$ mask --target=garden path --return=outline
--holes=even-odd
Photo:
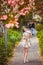
[[[25,64],[26,65],[43,65],[43,61],[40,60],[39,51],[38,40],[36,36],[31,38],[32,44],[32,46],[29,50],[28,56],[29,62]],[[19,44],[16,50],[13,51],[17,52],[13,55],[13,58],[9,61],[8,65],[24,65],[24,63],[23,62],[23,49],[22,44]]]

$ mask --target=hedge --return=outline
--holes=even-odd
[[[5,42],[5,38],[4,37],[0,37],[0,65],[7,65],[8,59],[8,57],[12,56],[12,51],[15,46],[15,45],[18,40],[19,42],[22,36],[21,31],[15,31],[11,29],[9,29],[8,32],[8,41],[7,46],[6,48]]]
[[[39,39],[39,43],[41,55],[43,56],[43,30],[40,30],[37,35]]]

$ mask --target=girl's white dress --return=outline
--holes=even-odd
[[[28,38],[26,41],[27,34],[28,33],[26,32],[31,33],[30,31],[28,31],[24,32],[23,35],[22,41],[23,47],[27,47],[25,48],[31,47],[30,39]]]

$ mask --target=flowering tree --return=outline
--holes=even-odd
[[[0,7],[1,5],[1,10],[0,15],[1,13],[0,18],[0,20],[8,21],[7,22],[6,26],[9,28],[14,26],[15,25],[18,29],[19,25],[19,21],[18,21],[20,16],[22,15],[23,16],[27,15],[25,14],[30,14],[31,11],[32,13],[35,12],[41,14],[42,14],[43,9],[42,2],[42,0],[40,4],[40,0],[1,0]],[[41,6],[38,6],[39,5]]]
[[[42,21],[43,17],[43,0],[36,0],[35,3],[35,13],[34,11],[35,16],[34,16],[37,22],[38,21]]]

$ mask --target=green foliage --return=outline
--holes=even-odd
[[[37,24],[36,26],[36,30],[39,31],[43,29],[43,24]]]
[[[12,46],[14,45],[10,42],[9,41],[6,48],[5,41],[4,37],[1,37],[0,40],[0,65],[7,65],[8,58],[7,60],[7,58],[11,56],[12,56],[12,51],[14,46]]]
[[[4,38],[2,36],[0,39],[0,65],[6,65],[7,60],[6,51],[4,40]]]
[[[42,56],[43,54],[43,30],[42,30],[40,31],[39,31],[37,35],[39,39],[39,43],[41,54]]]
[[[22,36],[20,31],[15,31],[11,29],[9,30],[8,31],[8,42],[9,43],[5,44],[5,38],[4,37],[0,37],[0,65],[7,65],[8,57],[12,56],[12,51],[15,46],[15,43],[18,41],[20,41],[21,37]],[[7,46],[6,47],[6,45],[7,45]]]
[[[21,38],[21,32],[19,31],[15,31],[11,29],[9,29],[8,33],[8,37],[9,41],[13,42],[13,43],[20,40]]]
[[[39,39],[40,38],[43,38],[43,30],[40,30],[37,35]]]
[[[11,42],[8,42],[7,46],[8,44],[7,48],[5,44],[4,38],[0,38],[0,65],[6,65],[8,60],[6,59],[11,56],[12,56],[12,51],[14,46],[13,45]]]

